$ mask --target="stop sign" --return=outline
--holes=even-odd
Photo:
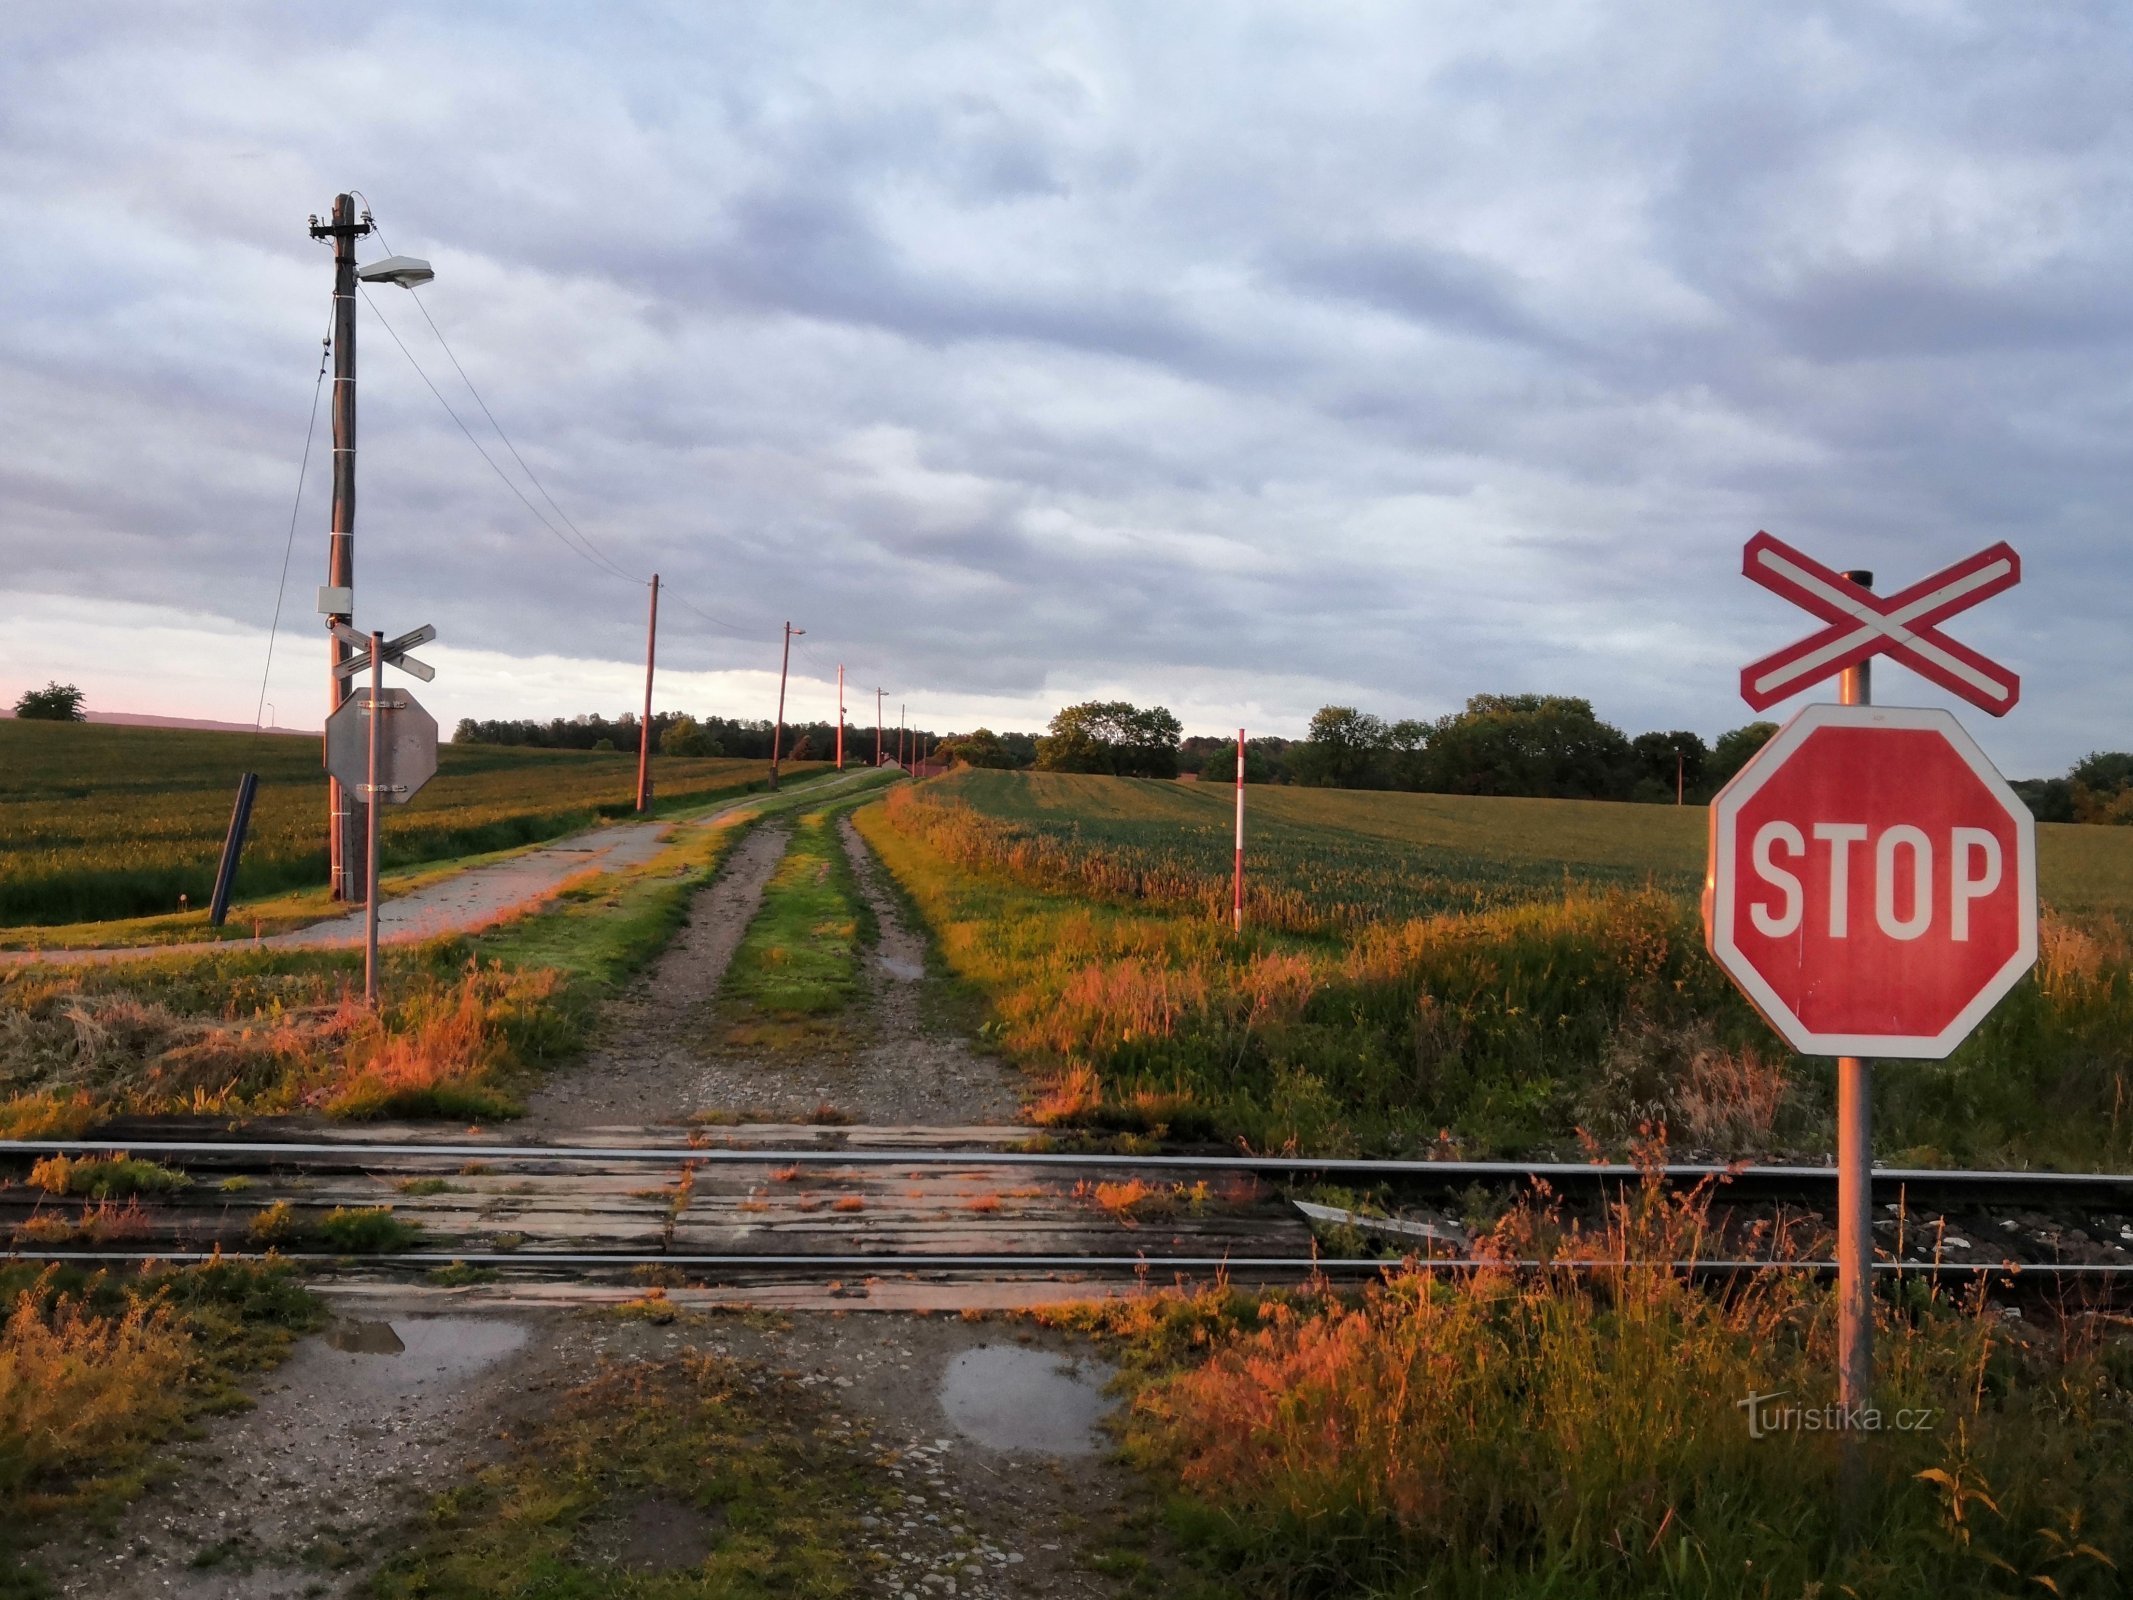
[[[1938,1059],[1947,1056],[2034,963],[2038,944],[2033,817],[1951,715],[1941,710],[1817,704],[1800,712],[1713,801],[1704,918],[1713,956],[1793,1048],[1804,1054]]]

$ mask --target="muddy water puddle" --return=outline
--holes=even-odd
[[[323,1348],[309,1353],[306,1365],[315,1368],[321,1385],[355,1391],[398,1394],[426,1388],[456,1386],[521,1350],[527,1342],[529,1330],[525,1322],[498,1317],[409,1316],[392,1320],[336,1319],[321,1336]]]
[[[1027,1452],[1058,1456],[1089,1455],[1102,1447],[1097,1425],[1112,1404],[1103,1391],[1114,1372],[1105,1362],[1017,1345],[991,1344],[960,1352],[948,1363],[940,1382],[939,1399],[948,1421],[959,1432],[981,1446],[1004,1453]]]

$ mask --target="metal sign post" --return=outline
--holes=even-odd
[[[357,649],[335,669],[343,679],[368,667],[371,685],[349,697],[326,723],[327,768],[345,788],[364,797],[368,814],[364,845],[368,871],[365,916],[365,1000],[374,1010],[378,1001],[378,869],[380,860],[382,803],[406,803],[437,771],[438,730],[434,719],[405,691],[386,691],[381,676],[388,663],[425,681],[433,680],[435,671],[406,652],[436,637],[434,627],[424,626],[389,642],[376,630],[366,635],[336,622],[336,635]]]
[[[1833,571],[1761,532],[1744,553],[1745,574],[1825,619],[1827,628],[1743,670],[1741,693],[1757,710],[1832,674],[1840,675],[1840,706],[1810,705],[1771,739],[1714,800],[1703,916],[1712,956],[1795,1051],[1837,1058],[1838,1362],[1847,1516],[1856,1520],[1866,1487],[1862,1432],[1872,1430],[1873,1345],[1870,1056],[1939,1060],[1949,1055],[2033,964],[2038,950],[2034,818],[1948,712],[1871,706],[1870,658],[1885,653],[1999,716],[2019,699],[2017,676],[1937,631],[1935,624],[2020,580],[2020,558],[2000,544],[1886,599],[1871,593],[1872,573]]]
[[[379,895],[380,819],[380,730],[386,710],[383,698],[384,639],[382,633],[373,630],[370,636],[371,695],[367,745],[365,796],[367,819],[367,892],[365,906],[365,1002],[370,1009],[376,1010],[378,998],[377,947]]]

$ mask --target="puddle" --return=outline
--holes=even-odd
[[[405,1344],[388,1321],[335,1321],[324,1334],[325,1342],[336,1350],[352,1353],[379,1355],[397,1355],[404,1352]]]
[[[1083,1455],[1095,1452],[1102,1445],[1095,1426],[1111,1404],[1102,1391],[1113,1370],[1101,1362],[1018,1345],[984,1345],[957,1354],[944,1371],[939,1393],[943,1410],[953,1428],[985,1447],[1004,1452],[1027,1451],[1053,1455]]]
[[[392,1395],[430,1388],[451,1388],[512,1355],[527,1343],[530,1330],[524,1322],[502,1317],[407,1317],[390,1322],[345,1320],[332,1323],[320,1342],[298,1356],[303,1369],[290,1368],[292,1377],[305,1368],[317,1382],[342,1392]]]
[[[876,955],[877,963],[894,976],[904,981],[913,982],[922,980],[925,975],[924,963],[904,960],[885,955]]]

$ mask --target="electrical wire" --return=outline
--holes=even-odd
[[[527,463],[482,397],[419,295],[410,286],[410,293],[426,322],[466,387],[501,441],[538,492],[585,548],[608,566],[610,570],[632,582],[645,583],[649,581],[633,577],[604,555],[566,513]],[[372,204],[360,190],[351,189],[349,193],[363,200],[365,217],[388,256],[394,252],[376,221]]]
[[[590,546],[581,547],[541,511],[486,449],[429,376],[384,315],[367,289],[358,283],[374,315],[463,434],[505,485],[564,547],[590,564],[628,582],[642,586],[647,583],[618,566]]]
[[[293,553],[293,546],[315,430],[316,417],[324,379],[331,356],[332,314],[330,310],[326,337],[322,341],[321,361],[314,388],[302,457],[285,547],[258,702],[255,711],[255,732],[263,731],[263,717],[280,618],[285,600],[286,584]]]
[[[487,463],[549,531],[580,557],[629,582],[645,586],[649,580],[636,577],[607,556],[566,513],[523,457],[479,392],[419,295],[414,296],[417,308],[487,421],[533,487],[575,538],[575,543],[539,510],[480,443],[466,423],[448,403],[365,289],[364,294],[374,313],[429,388]],[[662,594],[710,626],[742,638],[758,638],[760,630],[708,612],[669,584],[661,583]],[[373,206],[359,189],[347,191],[361,200],[381,247],[391,254],[391,246],[376,223]]]
[[[758,637],[758,630],[706,612],[669,585],[662,583],[662,594],[666,595],[707,623],[740,637],[753,638]]]

